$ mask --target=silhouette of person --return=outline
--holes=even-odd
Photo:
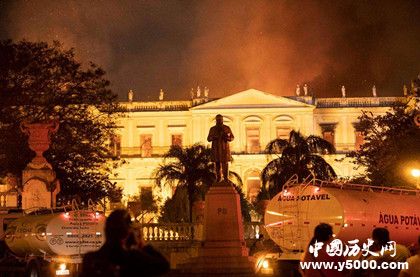
[[[345,263],[345,258],[342,256],[329,256],[326,250],[326,246],[332,241],[333,237],[333,230],[331,225],[325,223],[321,223],[315,227],[314,231],[314,235],[309,244],[305,252],[303,257],[302,262],[333,262],[336,264],[343,262]],[[348,272],[323,268],[317,269],[313,268],[302,270],[302,276],[307,277],[337,277],[346,276]],[[310,246],[314,246],[317,241],[317,243],[321,242],[323,243],[322,247],[318,252],[317,258],[313,253],[308,252]]]
[[[420,237],[419,235],[417,244],[418,243],[417,248],[418,246],[417,252],[418,253],[414,255],[407,259],[408,267],[409,268],[402,269],[400,273],[399,272],[399,277],[411,277],[420,276]]]
[[[212,143],[212,151],[211,156],[212,160],[215,164],[215,168],[217,181],[221,181],[223,175],[223,180],[228,180],[228,162],[231,161],[231,155],[229,147],[229,142],[234,139],[233,133],[229,127],[223,124],[223,116],[219,114],[216,117],[216,125],[210,128],[207,140]]]
[[[389,231],[385,228],[377,227],[372,232],[372,238],[374,242],[370,250],[379,254],[378,256],[371,255],[366,258],[368,261],[373,260],[379,265],[385,262],[387,263],[394,262],[405,262],[410,255],[409,249],[402,245],[398,244],[395,245],[395,256],[393,251],[386,251],[382,254],[380,254],[381,249],[384,248],[389,247],[391,242],[390,237]],[[400,269],[370,269],[370,267],[367,271],[367,275],[373,277],[378,276],[385,277],[389,276],[393,276],[398,277]]]
[[[149,245],[143,245],[142,237],[137,236],[131,226],[131,219],[129,213],[125,210],[119,209],[112,212],[106,221],[105,228],[105,235],[106,239],[105,243],[98,251],[87,253],[83,259],[81,277],[114,277],[143,276],[159,276],[169,271],[169,263],[163,256]]]

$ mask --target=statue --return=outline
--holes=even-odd
[[[229,146],[229,142],[234,139],[233,133],[229,127],[223,124],[223,116],[219,114],[216,117],[216,125],[212,127],[209,132],[207,140],[212,143],[212,151],[211,156],[212,160],[215,164],[216,177],[218,182],[222,180],[222,174],[224,180],[228,180],[228,162],[231,161],[231,156]]]
[[[404,83],[403,90],[403,95],[406,96],[408,95],[408,89],[406,85]]]
[[[201,90],[199,86],[197,88],[197,98],[200,98],[201,96]]]
[[[373,97],[377,97],[377,94],[376,87],[374,84],[372,88],[372,93]]]
[[[343,99],[344,98],[346,97],[346,90],[344,85],[342,85],[341,90]]]
[[[299,83],[296,88],[296,96],[300,96],[300,88]]]
[[[128,95],[128,100],[129,102],[133,102],[134,93],[133,90],[129,90]]]
[[[308,88],[307,84],[304,84],[304,89],[303,87],[304,91],[304,95],[307,96],[308,96]]]
[[[206,86],[204,89],[204,97],[207,99],[209,95],[209,90]]]
[[[412,94],[413,92],[415,96],[418,96],[420,92],[420,72],[416,79],[412,80],[411,84],[412,88]]]
[[[164,93],[163,89],[160,89],[159,98],[159,99],[161,102],[164,98]]]

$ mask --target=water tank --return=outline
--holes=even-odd
[[[371,237],[372,230],[377,227],[383,227],[389,230],[391,239],[399,243],[408,245],[416,242],[420,232],[420,190],[402,190],[383,187],[376,187],[361,185],[345,185],[326,183],[320,183],[316,185],[301,184],[287,187],[270,201],[267,207],[265,215],[265,225],[270,238],[285,250],[304,250],[312,237],[315,226],[322,222],[332,225],[335,235],[345,243],[350,240],[358,239],[362,243]]]
[[[96,250],[104,244],[104,227],[105,217],[101,214],[96,212],[85,210],[78,210],[66,212],[24,216],[10,223],[6,231],[5,240],[9,248],[18,256],[23,256],[31,254],[36,255],[44,255],[42,254],[66,256],[83,254],[87,252]]]

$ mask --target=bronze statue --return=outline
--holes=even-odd
[[[212,127],[209,132],[207,140],[212,143],[212,151],[211,156],[212,160],[215,164],[216,177],[218,182],[222,180],[222,174],[224,180],[228,180],[228,162],[231,161],[231,156],[229,146],[229,142],[234,139],[233,133],[229,127],[223,124],[223,116],[219,114],[216,117],[216,125]]]

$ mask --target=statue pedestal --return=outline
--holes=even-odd
[[[56,203],[56,196],[60,190],[59,183],[54,172],[49,163],[42,164],[30,164],[24,169],[22,176],[23,189],[22,192],[22,209],[39,208],[50,208],[55,207]]]
[[[248,250],[245,243],[239,196],[235,189],[227,181],[222,181],[213,185],[206,194],[205,205],[204,228],[204,240],[198,256],[191,259],[185,264],[180,265],[181,272],[188,274],[196,274],[201,276],[218,274],[219,276],[240,275],[252,275],[254,271],[254,262],[248,255]]]

